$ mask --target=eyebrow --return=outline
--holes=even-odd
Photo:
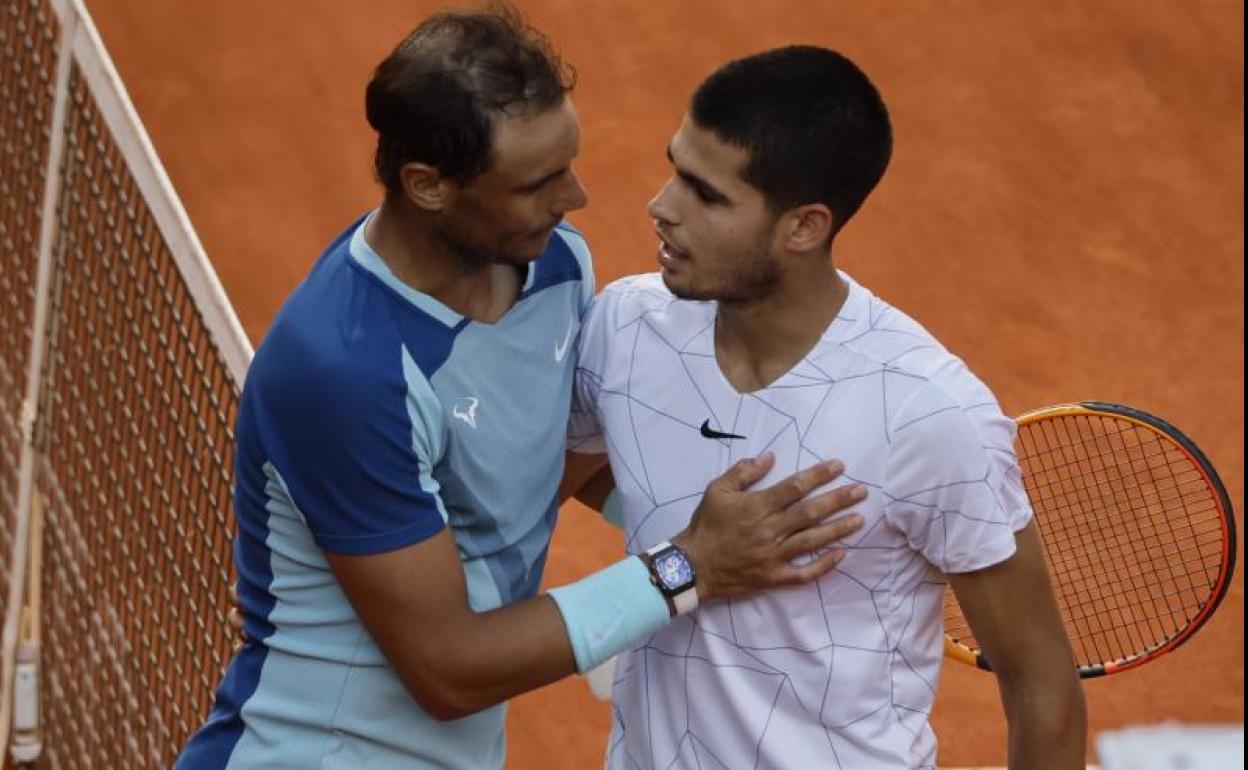
[[[706,200],[714,202],[729,202],[730,198],[716,187],[697,175],[681,167],[675,160],[670,143],[666,150],[666,156],[680,178],[692,187]]]

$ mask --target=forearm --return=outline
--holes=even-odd
[[[576,671],[575,657],[559,609],[549,596],[544,595],[483,613],[465,612],[452,621],[441,625],[432,639],[427,629],[413,629],[413,633],[425,636],[426,655],[415,649],[392,656],[391,662],[400,678],[425,709],[439,719],[460,718],[505,701],[512,697],[556,681]]]
[[[438,719],[460,718],[575,672],[579,661],[588,667],[594,660],[611,656],[670,620],[667,606],[640,560],[632,556],[573,584],[553,590],[553,596],[533,598],[485,612],[474,612],[468,604],[462,566],[448,532],[405,550],[366,557],[347,557],[329,554],[328,559],[360,617],[404,685],[425,710]]]
[[[650,582],[648,570],[637,557],[628,557],[575,583],[552,589],[551,594],[467,619],[460,632],[473,642],[460,648],[443,674],[450,692],[458,694],[462,702],[455,704],[456,711],[465,710],[467,714],[578,671],[588,671],[654,632],[670,620],[668,604]]]
[[[1083,770],[1085,766],[1086,740],[1086,712],[1082,689],[1072,672],[1048,679],[1012,685],[1002,682],[1001,692],[1009,729],[1009,767],[1013,770]]]
[[[1049,581],[1038,529],[1033,522],[1016,534],[1017,552],[1005,562],[971,573],[949,575],[950,582],[976,639],[980,642],[995,671],[1009,728],[1009,765],[1012,770],[1039,768],[1057,770],[1084,769],[1086,718],[1082,688],[1073,663],[1073,655]]]

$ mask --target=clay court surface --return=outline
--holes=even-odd
[[[891,108],[897,137],[894,161],[881,187],[836,245],[837,264],[924,323],[994,388],[1008,414],[1059,401],[1095,398],[1132,404],[1169,418],[1185,429],[1222,472],[1238,515],[1243,505],[1243,6],[1230,0],[1009,3],[816,0],[635,2],[544,0],[521,5],[580,71],[576,100],[585,129],[579,170],[591,193],[591,205],[573,217],[595,249],[599,282],[654,268],[654,243],[643,206],[668,173],[663,148],[695,83],[728,58],[789,42],[814,42],[843,50],[873,77]],[[222,0],[210,3],[91,0],[88,5],[251,340],[258,341],[280,304],[331,236],[379,199],[370,171],[371,136],[362,116],[362,91],[372,67],[434,3]],[[1243,722],[1243,577],[1239,570],[1219,614],[1183,649],[1140,670],[1086,684],[1093,731],[1137,722]],[[515,701],[510,716],[510,768],[585,768],[599,766],[611,714],[572,679]],[[944,766],[1004,763],[1004,725],[992,676],[950,665],[945,669],[934,719]],[[558,529],[547,575],[552,584],[574,579],[619,556],[621,539],[584,510],[569,506]]]

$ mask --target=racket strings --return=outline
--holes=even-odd
[[[1028,486],[1045,541],[1058,553],[1070,553],[1069,569],[1053,569],[1056,590],[1080,663],[1116,660],[1153,648],[1180,632],[1204,605],[1220,564],[1220,526],[1214,538],[1202,540],[1195,524],[1202,513],[1213,513],[1212,523],[1218,525],[1217,512],[1201,476],[1184,454],[1153,431],[1129,422],[1106,417],[1082,415],[1063,419],[1042,421],[1021,431],[1025,449],[1031,442],[1037,451],[1025,451],[1025,469],[1036,482]],[[1057,478],[1064,473],[1065,483],[1044,484],[1044,477]],[[1165,545],[1177,541],[1196,546],[1176,549]],[[1089,539],[1084,531],[1090,524],[1097,535]],[[1213,556],[1211,574],[1205,552]]]
[[[1172,630],[1154,613],[1148,613],[1142,622],[1117,610],[1117,601],[1143,602],[1151,608],[1156,602],[1149,594],[1151,586],[1169,579],[1173,586],[1180,578],[1166,559],[1131,559],[1138,566],[1128,571],[1121,556],[1146,537],[1139,517],[1123,518],[1133,511],[1151,513],[1146,502],[1126,494],[1114,494],[1113,484],[1085,484],[1086,477],[1073,480],[1073,488],[1057,488],[1053,496],[1045,497],[1038,489],[1033,504],[1046,513],[1042,520],[1049,523],[1047,537],[1058,538],[1068,535],[1067,525],[1079,526],[1077,519],[1080,513],[1100,507],[1107,515],[1094,517],[1100,546],[1084,553],[1083,564],[1065,573],[1057,573],[1057,593],[1070,627],[1079,630],[1072,638],[1080,663],[1116,658],[1147,646],[1146,637],[1167,636]],[[1112,470],[1110,482],[1123,482],[1122,473],[1131,469],[1105,464],[1122,458],[1121,449],[1134,464],[1129,447],[1116,446],[1095,455],[1095,441],[1072,441],[1066,424],[1051,426],[1045,443],[1056,443],[1059,450],[1053,454],[1065,460],[1059,467],[1074,465],[1084,470],[1081,477]],[[1124,572],[1130,583],[1116,590],[1104,590],[1118,582],[1104,579],[1118,571]],[[1081,600],[1081,612],[1076,612],[1070,605]],[[1108,496],[1102,486],[1111,486]]]
[[[1044,418],[1019,426],[1019,454],[1025,483],[1043,539],[1056,594],[1079,666],[1125,660],[1142,655],[1180,634],[1203,611],[1221,574],[1224,531],[1222,512],[1200,467],[1167,436],[1136,423],[1107,415],[1083,413]],[[946,599],[946,633],[974,650],[979,648],[951,593]]]

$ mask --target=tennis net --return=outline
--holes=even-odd
[[[234,417],[249,346],[80,1],[12,0],[0,12],[0,420],[0,601],[4,601],[4,717],[0,735],[21,752],[42,740],[41,768],[168,768],[187,735],[201,722],[232,646],[224,622],[229,584]],[[23,726],[22,705],[12,706],[15,660],[20,646],[37,650],[41,724],[36,731]]]

